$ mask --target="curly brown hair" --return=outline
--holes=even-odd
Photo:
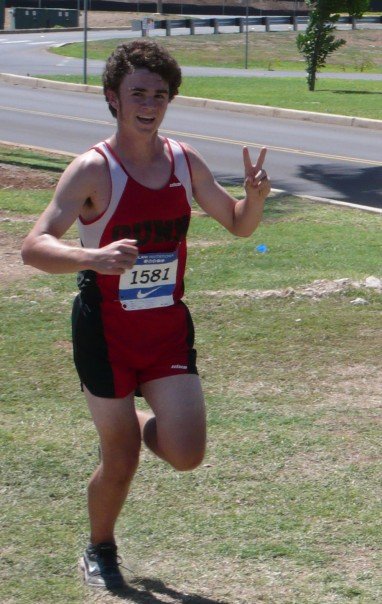
[[[163,46],[152,41],[146,40],[136,40],[128,44],[124,43],[120,44],[113,52],[107,60],[102,78],[105,97],[108,89],[118,94],[121,82],[125,75],[131,73],[136,69],[147,69],[152,72],[158,74],[169,86],[169,98],[170,102],[176,95],[181,83],[181,70],[177,62],[168,52]],[[109,104],[109,109],[113,116],[116,117],[116,110]]]

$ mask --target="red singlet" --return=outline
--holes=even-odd
[[[134,267],[120,276],[103,275],[92,271],[81,271],[78,280],[80,292],[74,303],[73,318],[74,359],[81,380],[94,395],[111,398],[124,397],[146,381],[182,373],[196,373],[196,352],[193,348],[194,332],[190,312],[181,300],[184,289],[183,281],[187,255],[186,238],[191,212],[192,188],[190,170],[186,154],[179,143],[165,139],[172,161],[171,175],[167,184],[161,189],[150,189],[137,182],[129,175],[112,149],[104,142],[95,146],[95,150],[103,156],[109,168],[112,188],[110,203],[104,213],[89,223],[79,219],[78,224],[81,241],[84,247],[102,247],[122,238],[137,239],[139,255]]]

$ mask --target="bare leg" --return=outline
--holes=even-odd
[[[146,425],[148,421],[156,417],[154,415],[152,412],[143,411],[136,409],[136,412],[140,428],[142,441],[143,440],[144,442],[144,434]]]
[[[191,470],[201,463],[204,455],[206,439],[205,414],[204,400],[198,376],[192,375],[179,375],[148,382],[142,386],[142,392],[155,415],[135,411],[133,394],[123,399],[105,399],[94,396],[85,390],[87,401],[100,438],[102,457],[101,463],[92,476],[88,489],[88,503],[92,544],[114,541],[114,527],[128,493],[128,490],[138,465],[141,443],[141,433],[146,444],[155,454],[169,463],[178,470]]]
[[[145,444],[159,457],[171,464],[177,470],[191,470],[200,464],[204,456],[206,441],[206,429],[205,408],[203,395],[198,375],[184,375],[172,376],[147,382],[141,386],[142,393],[151,407],[155,415],[140,414],[140,422]]]
[[[127,495],[129,487],[138,465],[141,442],[140,428],[134,406],[134,399],[132,394],[123,399],[105,399],[94,396],[85,390],[87,400],[91,414],[99,435],[102,454],[102,461],[91,478],[88,489],[88,504],[91,532],[91,543],[95,545],[104,542],[114,542],[114,527]]]

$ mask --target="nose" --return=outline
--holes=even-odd
[[[142,105],[149,108],[154,106],[155,104],[155,98],[147,95],[142,100]]]

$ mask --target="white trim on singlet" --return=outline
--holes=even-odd
[[[97,151],[105,158],[109,170],[111,182],[111,196],[109,204],[104,213],[94,220],[87,223],[80,219],[77,220],[78,228],[81,242],[84,247],[94,248],[98,248],[104,231],[107,225],[117,208],[129,178],[127,173],[109,148],[105,142],[101,142],[93,147]],[[186,192],[187,200],[190,206],[192,202],[192,187],[191,176],[189,167],[185,152],[180,144],[175,140],[167,139],[173,158],[173,172],[175,176],[183,186]]]
[[[187,199],[190,207],[192,203],[192,184],[190,171],[189,166],[185,152],[182,146],[176,141],[172,139],[167,139],[171,149],[173,155],[174,163],[174,174],[179,181],[183,186],[186,192]]]
[[[81,241],[84,247],[94,248],[98,248],[105,228],[116,210],[128,180],[128,176],[121,167],[119,163],[109,149],[105,142],[101,142],[94,146],[94,149],[100,153],[105,159],[109,169],[111,184],[111,195],[109,204],[105,211],[95,220],[88,223],[84,222],[80,219],[77,220],[78,229]]]

